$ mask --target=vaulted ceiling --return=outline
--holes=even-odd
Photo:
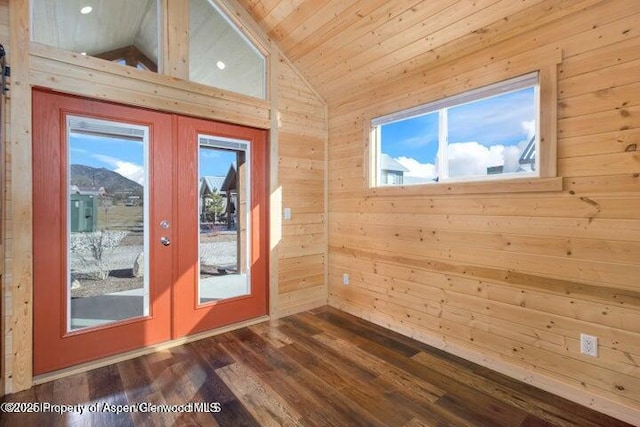
[[[354,97],[361,93],[399,80],[407,73],[422,72],[446,62],[458,59],[469,53],[515,36],[597,2],[592,0],[444,0],[238,0],[297,67],[313,86],[329,103]]]

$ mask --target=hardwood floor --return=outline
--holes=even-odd
[[[565,400],[336,310],[327,307],[250,327],[40,385],[26,391],[8,396],[5,402],[33,402],[84,406],[84,413],[70,412],[60,415],[49,413],[2,414],[1,426],[99,425],[108,426],[186,425],[221,426],[448,426],[622,426],[627,424]],[[220,412],[145,413],[89,412],[90,405],[135,405],[143,402],[158,405],[183,405],[193,402],[219,402]]]

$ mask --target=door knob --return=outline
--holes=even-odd
[[[169,238],[165,236],[163,236],[162,238],[161,236],[160,242],[165,246],[169,246],[171,242]]]

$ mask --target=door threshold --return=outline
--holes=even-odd
[[[262,316],[219,328],[172,340],[131,351],[107,357],[51,372],[32,377],[34,386],[69,376],[89,371],[98,368],[114,364],[155,352],[168,349],[213,336],[254,325],[272,319],[268,314]]]

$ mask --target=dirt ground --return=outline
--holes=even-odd
[[[132,276],[132,268],[124,269],[112,270],[109,275],[105,280],[97,280],[83,279],[79,280],[81,284],[81,288],[72,289],[71,294],[71,298],[76,298],[87,297],[142,288],[144,283],[142,277],[136,278]],[[200,235],[201,244],[208,244],[222,242],[230,242],[236,239],[235,233],[226,233],[204,234]],[[141,237],[135,236],[128,236],[120,243],[123,246],[141,245]]]

